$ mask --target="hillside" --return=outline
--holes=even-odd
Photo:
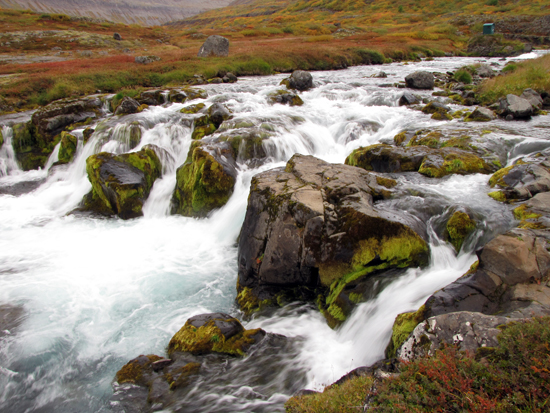
[[[55,13],[61,13],[73,16],[78,16],[111,21],[119,23],[145,25],[149,26],[162,24],[174,20],[186,18],[211,9],[227,6],[232,0],[155,0],[151,1],[139,0],[49,0],[45,1],[37,0],[0,0],[0,7],[15,9],[29,9],[36,12]]]
[[[253,36],[276,36],[284,34],[303,35],[324,35],[331,34],[342,37],[359,33],[368,33],[373,38],[383,36],[391,38],[414,38],[420,40],[430,40],[479,33],[484,22],[497,22],[497,32],[512,33],[527,31],[536,36],[550,36],[550,20],[546,18],[532,25],[533,18],[547,15],[550,11],[550,2],[546,0],[466,0],[452,1],[376,0],[237,0],[226,8],[212,10],[184,20],[170,23],[171,26],[199,29],[223,30],[234,35]]]

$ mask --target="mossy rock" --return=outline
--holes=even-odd
[[[199,140],[206,136],[213,134],[217,129],[217,127],[212,121],[208,115],[204,115],[199,117],[194,120],[194,126],[191,138],[194,140]]]
[[[287,104],[291,106],[302,106],[304,103],[302,99],[300,98],[298,94],[290,92],[286,90],[279,90],[268,95],[268,100],[272,105],[277,103],[282,104]]]
[[[376,144],[370,146],[359,148],[353,151],[345,160],[345,164],[362,168],[368,171],[385,172],[409,172],[418,170],[428,152],[421,147],[408,148],[396,147],[384,144]]]
[[[462,211],[456,211],[451,217],[448,221],[446,225],[446,234],[449,240],[454,247],[457,252],[459,252],[467,236],[472,233],[475,229],[476,225],[475,221],[472,220],[468,214]]]
[[[17,160],[22,169],[26,171],[44,167],[50,155],[60,139],[60,134],[51,140],[45,140],[39,135],[36,128],[31,121],[25,123],[12,125],[13,135],[12,144],[15,154]]]
[[[186,101],[189,101],[197,99],[205,99],[208,97],[208,93],[204,90],[199,88],[184,88],[183,91],[186,95],[187,96]]]
[[[144,376],[144,372],[149,368],[151,364],[164,358],[156,355],[140,355],[140,356],[132,360],[122,367],[116,374],[116,381],[120,384],[126,383],[139,384],[143,383]]]
[[[435,156],[428,156],[423,160],[422,164],[418,170],[418,172],[429,177],[438,178],[452,174],[457,174],[464,175],[476,173],[482,173],[486,174],[492,172],[495,168],[484,160],[473,153],[460,150],[442,151]]]
[[[171,339],[168,346],[168,354],[171,356],[175,351],[184,352],[188,352],[197,355],[202,355],[212,353],[220,353],[235,356],[244,356],[249,348],[263,339],[266,334],[262,329],[245,330],[238,320],[226,314],[220,313],[212,313],[195,316],[189,319],[185,324]]]
[[[203,103],[198,103],[200,104],[195,104],[187,106],[181,109],[180,112],[186,114],[195,114],[201,111],[206,105]]]
[[[2,131],[2,129],[0,129],[0,149],[1,149],[4,143],[4,139]]]
[[[441,121],[448,120],[452,120],[453,118],[450,114],[446,113],[435,112],[431,117],[431,119]]]
[[[496,186],[498,186],[504,188],[508,186],[508,185],[504,180],[504,179],[516,165],[512,165],[507,167],[503,168],[500,169],[493,174],[489,180],[489,185],[492,189]]]
[[[441,132],[431,132],[424,136],[420,134],[415,134],[410,140],[407,146],[427,146],[431,148],[438,148],[440,145],[440,141],[443,136]],[[395,137],[394,140],[395,142]]]
[[[413,312],[402,313],[397,316],[392,327],[392,335],[389,343],[385,351],[385,357],[389,359],[397,357],[396,356],[397,351],[406,340],[420,322],[424,321],[425,317],[425,307],[421,306],[417,311]]]
[[[143,205],[149,194],[154,181],[161,176],[162,170],[160,161],[154,150],[154,145],[148,145],[138,152],[116,156],[105,152],[90,156],[86,162],[86,168],[92,187],[92,191],[84,197],[82,206],[79,210],[90,211],[107,215],[117,215],[125,220],[143,215],[142,210]]]
[[[95,130],[90,127],[87,127],[83,132],[83,142],[85,146],[88,141],[89,139],[95,131]]]
[[[65,164],[70,163],[73,159],[77,149],[78,141],[76,137],[66,132],[62,132],[61,135],[60,145],[58,155],[58,164]]]
[[[426,114],[447,114],[450,110],[448,107],[438,102],[429,102],[427,105],[422,108],[422,112]]]
[[[236,170],[230,165],[223,165],[221,159],[215,158],[207,149],[197,142],[191,146],[186,162],[176,172],[176,186],[172,200],[172,213],[196,217],[204,217],[213,210],[221,207],[226,204],[233,192],[236,176]],[[233,159],[232,148],[227,144],[219,154],[225,153],[227,157]]]
[[[235,132],[228,134],[222,134],[219,138],[220,141],[229,143],[232,147],[235,159],[240,161],[259,160],[265,159],[267,156],[263,143],[264,140],[269,138],[272,134],[254,129],[241,132],[240,134]]]

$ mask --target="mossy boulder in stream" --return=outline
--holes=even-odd
[[[387,359],[395,358],[397,351],[406,340],[418,324],[424,320],[425,307],[421,306],[417,311],[398,314],[392,328],[392,335],[389,343],[385,351],[385,355]]]
[[[212,144],[206,144],[202,142],[196,142],[191,145],[186,162],[177,170],[176,185],[172,200],[172,213],[186,216],[205,217],[211,210],[224,206],[232,194],[237,174],[232,148],[227,142]]]
[[[142,207],[149,194],[155,180],[161,176],[162,168],[160,161],[155,151],[156,147],[152,145],[147,145],[138,152],[120,155],[115,155],[105,152],[90,156],[87,160],[86,167],[89,179],[92,185],[92,191],[84,197],[82,204],[78,210],[98,213],[106,215],[117,215],[121,218],[128,219],[143,215]]]
[[[212,313],[199,315],[189,318],[185,324],[171,339],[168,346],[168,354],[171,356],[174,351],[187,352],[198,355],[206,354],[214,352],[237,356],[243,356],[250,347],[263,339],[266,334],[262,329],[245,330],[238,320],[226,314],[220,313]]]
[[[54,102],[37,110],[32,116],[31,121],[13,126],[13,147],[18,162],[24,171],[44,167],[53,150],[61,138],[61,132],[65,131],[76,125],[84,124],[99,116],[101,112],[102,103],[99,98],[89,98],[80,100],[68,99]]]
[[[78,142],[77,138],[73,135],[66,132],[61,132],[61,138],[58,156],[58,160],[57,164],[59,165],[68,163],[72,161],[76,152]]]
[[[246,216],[240,235],[238,259],[239,266],[238,291],[238,305],[249,314],[262,307],[298,300],[315,300],[331,326],[336,326],[345,320],[357,302],[349,295],[356,285],[372,276],[393,268],[427,264],[428,246],[425,240],[425,223],[401,211],[378,209],[374,201],[389,197],[396,182],[388,178],[381,181],[377,175],[355,167],[327,163],[311,156],[294,155],[285,168],[278,168],[258,174],[253,178]]]
[[[454,147],[433,148],[426,146],[397,147],[385,144],[377,144],[366,147],[358,148],[351,153],[345,161],[347,165],[357,166],[369,171],[382,172],[403,172],[416,171],[429,177],[438,178],[452,174],[459,174],[463,175],[477,173],[490,173],[498,169],[495,165],[487,162],[472,152]]]
[[[474,231],[476,224],[470,217],[466,212],[460,211],[455,211],[451,217],[448,221],[446,225],[446,234],[448,239],[454,247],[457,252],[459,252],[467,236]]]
[[[3,134],[1,128],[0,131],[0,149],[2,148],[4,141],[4,139]]]

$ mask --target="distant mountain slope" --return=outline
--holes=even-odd
[[[82,16],[113,21],[126,24],[159,25],[170,21],[184,19],[205,11],[230,5],[231,0],[113,0],[0,0],[0,7],[16,9],[30,9],[37,12],[56,13],[61,13],[73,16]]]

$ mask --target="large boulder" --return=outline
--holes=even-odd
[[[404,92],[402,96],[400,98],[398,102],[399,107],[400,106],[407,106],[416,104],[421,103],[421,99],[418,97],[409,92]]]
[[[125,96],[115,110],[115,115],[123,115],[137,113],[140,106],[140,103],[136,100],[128,96]]]
[[[171,355],[174,351],[187,352],[199,355],[215,352],[237,356],[243,356],[250,347],[264,338],[266,334],[262,329],[246,330],[244,328],[238,320],[224,313],[211,313],[198,315],[190,318],[185,324],[171,339],[168,346],[168,354]]]
[[[417,71],[405,77],[406,86],[413,89],[433,89],[435,84],[434,77],[432,73],[424,71]]]
[[[299,70],[297,70],[292,73],[290,77],[282,80],[280,84],[287,86],[287,88],[296,90],[303,91],[313,88],[313,78],[310,72]]]
[[[228,56],[229,52],[229,40],[224,37],[216,35],[212,35],[214,36],[209,36],[200,49],[198,53],[198,57],[224,57]]]
[[[278,168],[258,174],[253,178],[245,220],[240,235],[238,258],[238,305],[248,314],[263,307],[295,300],[314,299],[332,327],[344,321],[362,295],[353,289],[371,276],[389,269],[425,264],[428,254],[424,223],[403,211],[387,211],[376,207],[374,200],[389,196],[395,181],[346,165],[330,164],[310,156],[294,155],[285,168]]]
[[[464,119],[468,121],[485,122],[494,120],[496,117],[494,113],[491,109],[484,107],[478,107]]]
[[[62,132],[61,135],[60,145],[58,155],[58,160],[57,164],[66,164],[72,161],[76,152],[78,144],[77,138],[73,135],[66,132]]]
[[[161,150],[153,145],[147,145],[137,152],[119,155],[103,152],[89,157],[86,162],[86,168],[89,179],[92,185],[92,191],[84,197],[83,201],[78,211],[87,211],[107,215],[116,215],[123,219],[135,218],[143,215],[142,209],[155,180],[161,176],[162,168],[157,152]]]
[[[416,171],[429,177],[439,178],[447,175],[454,174],[491,173],[497,168],[471,152],[454,147],[432,148],[425,146],[397,147],[385,144],[377,144],[354,150],[346,159],[345,164],[359,167],[369,171],[380,172],[405,172]]]
[[[533,107],[540,109],[543,105],[543,100],[540,95],[540,94],[530,88],[528,88],[523,91],[520,97],[529,101]]]
[[[534,113],[533,107],[530,101],[512,94],[508,94],[505,98],[501,98],[499,101],[499,107],[500,115],[505,116],[511,115],[515,119],[527,119],[531,117]]]
[[[550,164],[546,157],[540,157],[538,163],[530,163],[518,162],[515,164],[501,169],[494,173],[489,180],[490,187],[497,189],[488,195],[501,202],[508,201],[526,200],[534,196],[539,193],[550,191],[550,172],[549,168]]]
[[[53,150],[61,138],[60,134],[75,124],[90,121],[100,115],[103,102],[98,98],[77,99],[70,99],[62,100],[52,103],[37,110],[32,116],[31,121],[13,126],[13,138],[12,142],[16,158],[18,162],[24,170],[36,169],[45,165]]]
[[[180,214],[185,216],[204,217],[213,210],[222,207],[229,199],[233,192],[237,174],[233,150],[229,142],[194,142],[191,146],[186,162],[176,172],[176,185],[172,199],[172,214]]]

